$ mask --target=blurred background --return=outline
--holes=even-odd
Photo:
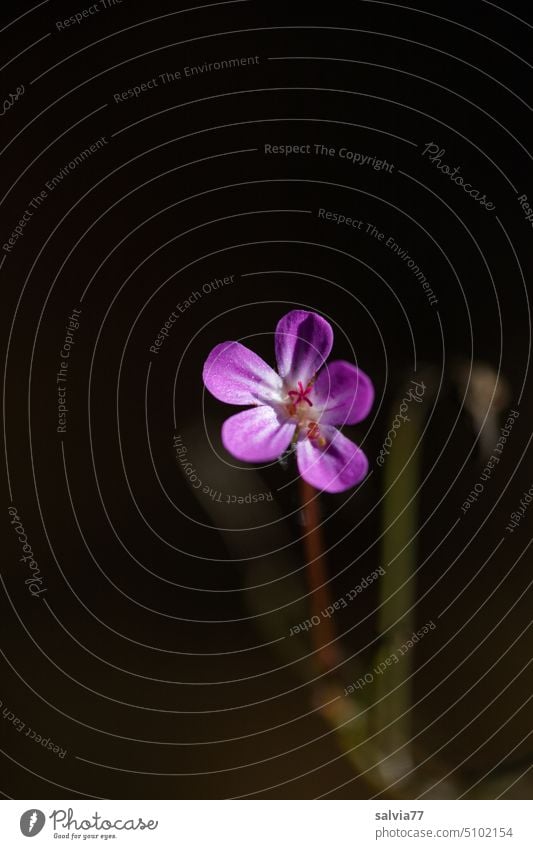
[[[531,534],[533,514],[523,496],[531,488],[530,285],[532,262],[531,228],[518,198],[531,192],[531,156],[527,149],[529,10],[515,2],[503,9],[482,0],[438,17],[432,4],[359,3],[322,9],[250,2],[188,7],[158,0],[148,8],[124,2],[83,17],[83,9],[52,0],[39,6],[9,4],[3,10],[4,96],[25,89],[4,111],[2,230],[6,504],[17,508],[47,591],[33,599],[25,582],[29,573],[7,509],[1,595],[4,794],[15,798],[267,798],[386,798],[529,797],[531,790]],[[220,424],[235,411],[205,393],[200,374],[207,354],[219,341],[240,340],[274,366],[274,329],[281,316],[295,307],[324,314],[335,330],[334,358],[354,361],[373,379],[377,397],[369,418],[345,432],[369,457],[370,474],[358,488],[338,495],[322,494],[302,509],[294,459],[257,468],[233,461],[220,444]],[[69,316],[81,309],[68,363],[66,431],[58,432],[58,377]],[[429,143],[496,207],[483,207],[422,152]],[[188,75],[184,69],[248,56],[257,62]],[[408,400],[409,422],[393,425],[414,381],[425,385],[421,401]],[[347,602],[308,630],[290,631],[340,598]],[[392,165],[379,170],[339,156],[342,149]],[[265,145],[310,145],[310,154],[265,153]],[[309,562],[309,536],[319,545],[322,580]],[[29,727],[67,752],[61,757],[26,733]],[[69,163],[102,136],[106,144],[71,168]],[[8,241],[27,208],[34,213],[13,245]],[[355,219],[361,227],[324,219],[320,209]],[[432,302],[407,255],[426,279],[436,300]],[[173,310],[179,318],[160,335]],[[52,191],[46,182],[66,170]],[[315,143],[335,152],[316,155]]]

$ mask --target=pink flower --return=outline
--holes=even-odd
[[[332,493],[343,491],[359,483],[367,474],[368,462],[364,452],[337,429],[336,425],[355,424],[368,416],[375,395],[372,383],[366,374],[350,363],[339,360],[324,365],[333,345],[333,332],[329,323],[318,314],[294,309],[278,322],[275,334],[275,350],[278,367],[277,373],[257,355],[238,342],[223,342],[211,351],[204,365],[203,378],[206,387],[218,400],[237,405],[254,406],[228,418],[222,426],[222,441],[226,449],[240,461],[265,463],[279,458],[292,443],[296,445],[297,464],[302,478],[315,487]]]

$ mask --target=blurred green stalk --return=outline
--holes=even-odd
[[[416,629],[415,609],[418,551],[416,537],[419,523],[420,441],[426,411],[425,404],[414,401],[409,404],[408,421],[401,421],[384,466],[384,482],[382,562],[386,573],[380,580],[380,609],[378,619],[378,630],[381,637],[380,648],[375,659],[374,669],[385,663],[382,673],[375,675],[375,707],[372,720],[373,730],[380,731],[379,747],[384,754],[392,753],[411,739],[413,690],[411,675],[413,670],[414,652],[411,648],[401,656],[398,651]],[[392,755],[384,766],[385,771],[396,778],[411,768],[411,758],[408,746],[396,755]],[[393,409],[395,418],[402,402],[400,397]]]

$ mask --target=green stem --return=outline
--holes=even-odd
[[[386,751],[393,751],[412,737],[412,682],[410,678],[413,670],[414,656],[412,648],[400,655],[399,650],[415,629],[416,570],[418,562],[416,536],[419,523],[418,489],[420,482],[420,438],[426,409],[422,403],[413,402],[409,407],[409,421],[404,421],[397,431],[384,467],[383,543],[382,552],[385,574],[380,581],[380,609],[378,625],[382,640],[377,662],[388,664],[381,675],[376,676],[376,708],[375,713],[376,731],[392,723],[380,736],[381,747]],[[401,401],[396,404],[397,411]]]

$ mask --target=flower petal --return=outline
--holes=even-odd
[[[235,414],[225,421],[222,427],[222,441],[226,449],[236,458],[248,462],[267,462],[276,459],[288,448],[295,430],[295,423],[278,416],[273,408],[269,406],[260,406]]]
[[[254,352],[237,342],[223,342],[213,348],[204,365],[203,378],[206,388],[218,399],[225,402],[242,405],[256,404],[271,400],[277,400],[281,397],[282,381],[278,374]]]
[[[340,492],[356,485],[366,476],[368,469],[368,461],[363,451],[354,443],[342,435],[336,428],[326,425],[320,425],[320,431],[326,442],[325,446],[320,447],[318,441],[306,438],[302,438],[297,445],[297,458],[298,466],[301,476],[310,484],[320,490],[332,493]]]
[[[368,415],[374,400],[374,390],[372,382],[368,376],[354,365],[348,362],[338,360],[325,365],[318,376],[311,393],[312,402],[316,407],[321,408],[320,421],[324,423],[337,425],[346,424],[354,424],[362,420]]]
[[[299,379],[306,386],[323,364],[330,352],[333,344],[333,331],[329,323],[318,314],[301,310],[294,310],[285,315],[278,323],[275,335],[275,347],[278,370],[282,378],[294,387]]]

